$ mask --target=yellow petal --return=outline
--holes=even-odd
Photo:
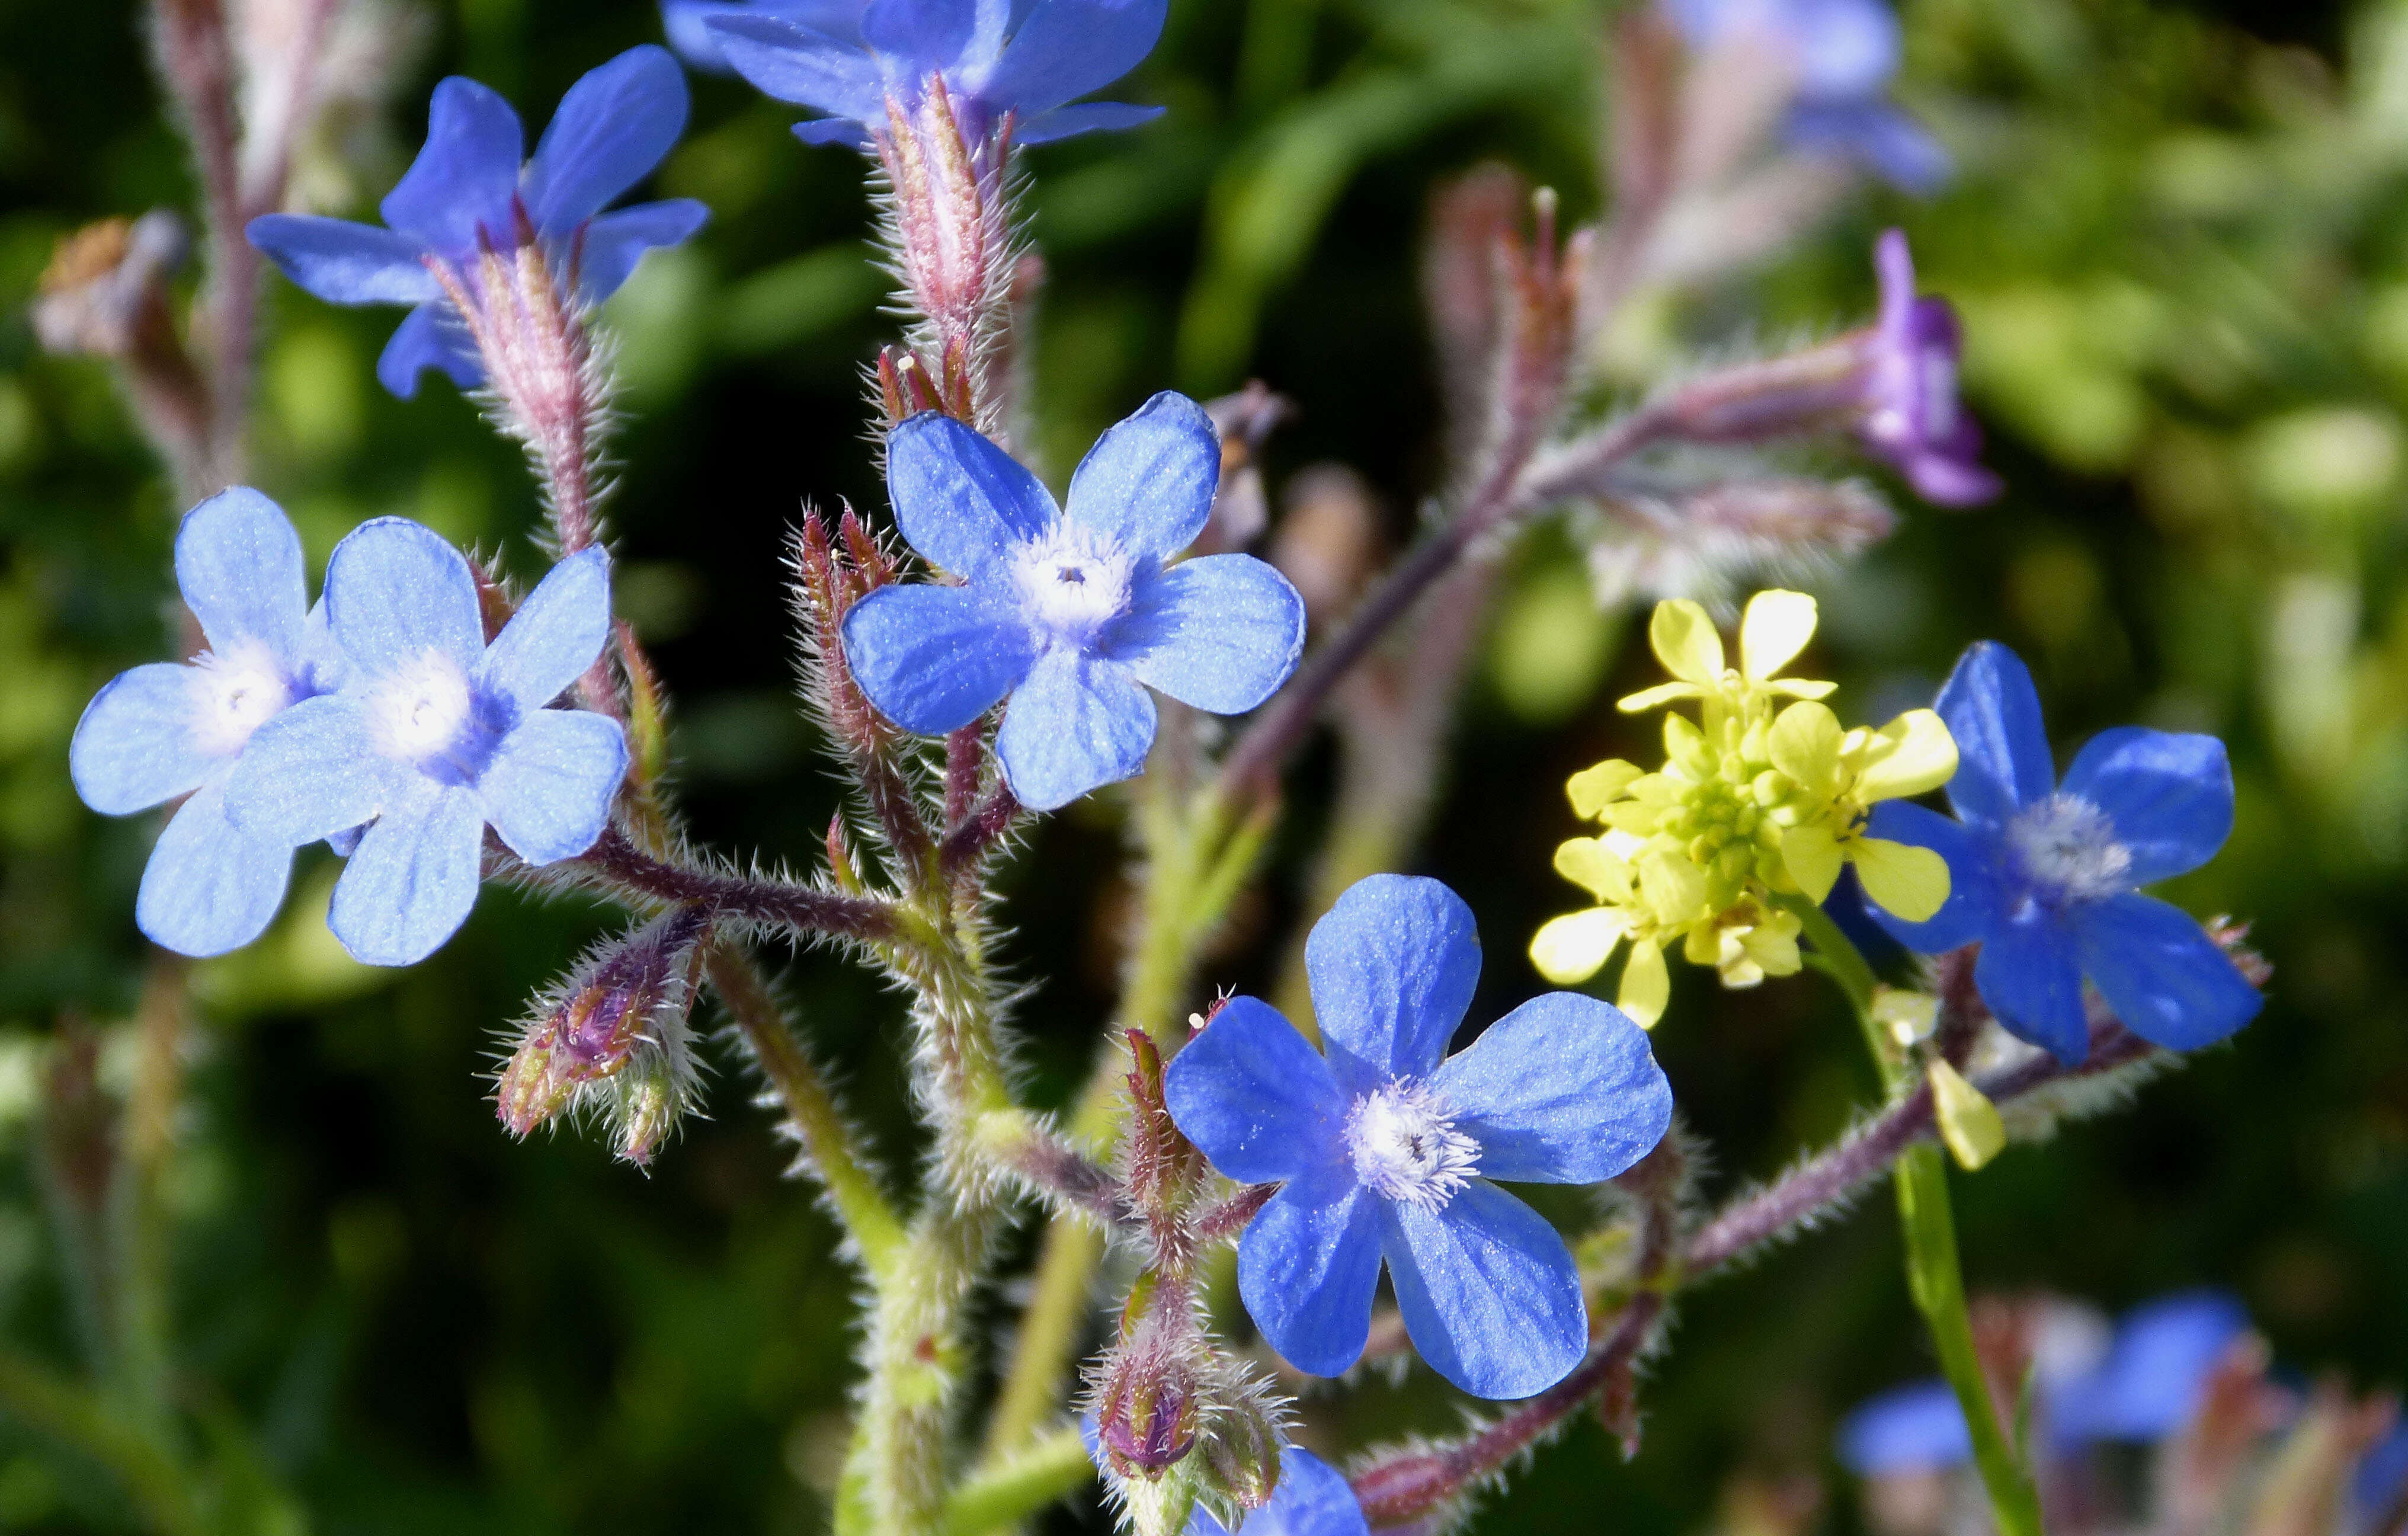
[[[1994,1104],[1944,1060],[1934,1059],[1927,1071],[1934,1095],[1935,1113],[1942,1138],[1959,1165],[1970,1171],[1980,1169],[2002,1149],[2007,1139],[2001,1116]]]
[[[1601,762],[1572,776],[1567,782],[1567,793],[1575,813],[1582,818],[1594,818],[1605,804],[1620,796],[1643,772],[1635,764],[1616,759]]]
[[[1838,792],[1841,751],[1845,735],[1833,712],[1825,705],[1809,701],[1788,705],[1775,719],[1767,739],[1767,750],[1774,766],[1816,799],[1827,799]]]
[[[1798,679],[1772,679],[1763,685],[1766,692],[1775,696],[1807,699],[1823,699],[1837,690],[1838,685],[1833,682]]]
[[[1782,852],[1786,869],[1805,896],[1818,903],[1827,897],[1837,880],[1844,860],[1838,840],[1827,826],[1817,822],[1788,828],[1782,837]]]
[[[1740,637],[1743,676],[1751,682],[1764,682],[1796,657],[1815,633],[1818,610],[1813,597],[1795,592],[1775,589],[1758,592],[1748,604],[1742,624]]]
[[[1660,946],[1652,940],[1634,940],[1620,983],[1616,1002],[1623,1012],[1643,1027],[1652,1028],[1661,1017],[1669,1000],[1669,973]]]
[[[1634,800],[1621,800],[1605,807],[1600,816],[1608,827],[1617,832],[1643,839],[1653,834],[1664,809],[1659,804]]]
[[[1866,754],[1866,765],[1858,779],[1857,795],[1865,802],[1922,795],[1949,782],[1958,765],[1958,750],[1943,721],[1931,710],[1915,710],[1899,715],[1877,734]]]
[[[1711,923],[1700,923],[1691,926],[1685,934],[1683,950],[1684,957],[1691,964],[1700,966],[1715,966],[1721,963],[1724,945],[1722,929]]]
[[[1692,683],[1676,682],[1657,685],[1621,698],[1616,707],[1624,712],[1641,712],[1682,699],[1702,696],[1704,690]]]
[[[1715,624],[1701,605],[1687,599],[1670,599],[1658,604],[1651,620],[1650,639],[1655,653],[1672,678],[1709,688],[1718,686],[1724,670],[1724,650]]]
[[[1595,974],[1608,961],[1627,928],[1626,915],[1611,909],[1599,908],[1553,918],[1536,933],[1528,949],[1533,965],[1547,981],[1559,985],[1578,984]]]
[[[1876,986],[1870,1015],[1902,1048],[1912,1046],[1931,1036],[1936,1026],[1939,999],[1931,994],[1883,984]]]
[[[1785,912],[1774,912],[1767,921],[1749,931],[1743,940],[1743,948],[1750,958],[1769,976],[1795,975],[1801,968],[1799,941],[1800,926],[1798,919]]]
[[[1928,922],[1946,901],[1952,884],[1945,859],[1930,849],[1878,839],[1860,837],[1850,841],[1847,851],[1856,862],[1868,897],[1880,906],[1909,922]]]
[[[1561,843],[1555,851],[1553,862],[1555,872],[1585,888],[1601,901],[1619,903],[1627,899],[1630,888],[1630,873],[1626,864],[1596,839],[1573,839]]]
[[[1659,925],[1668,927],[1682,926],[1708,915],[1705,912],[1706,880],[1704,873],[1684,855],[1659,850],[1649,854],[1641,862],[1641,888],[1645,905]]]

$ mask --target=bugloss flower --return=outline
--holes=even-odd
[[[601,833],[628,759],[621,725],[600,713],[545,708],[596,660],[610,626],[607,557],[595,546],[558,564],[488,646],[475,581],[466,559],[434,531],[402,518],[366,523],[339,543],[328,566],[325,600],[332,630],[351,666],[342,689],[286,710],[255,735],[226,787],[229,814],[246,833],[293,846],[368,823],[335,891],[328,924],[351,955],[370,964],[408,965],[434,952],[466,920],[477,895],[485,826],[529,865],[550,864],[586,852]]]
[[[95,811],[122,816],[186,796],[154,845],[136,897],[136,924],[155,943],[189,955],[213,955],[239,947],[264,932],[286,892],[294,843],[251,835],[227,819],[225,781],[259,729],[291,706],[328,691],[340,680],[341,659],[320,613],[308,607],[300,542],[280,509],[255,490],[237,487],[204,501],[185,517],[174,548],[179,584],[208,643],[191,663],[144,665],[117,676],[95,696],[78,725],[70,748],[71,777],[81,798]]]
[[[605,214],[602,209],[652,172],[681,134],[689,108],[683,73],[666,50],[648,44],[629,50],[584,76],[571,88],[524,166],[521,121],[508,103],[482,83],[449,77],[435,88],[425,146],[380,208],[387,228],[323,217],[275,214],[252,220],[249,239],[300,287],[331,303],[412,305],[378,363],[379,380],[396,396],[411,398],[423,369],[439,368],[464,389],[483,381],[488,371],[453,306],[453,294],[464,294],[481,308],[516,308],[523,296],[490,293],[480,273],[488,257],[532,251],[581,304],[598,304],[619,289],[648,249],[680,244],[702,227],[709,210],[690,198],[645,203]]]
[[[937,736],[967,725],[1010,695],[996,749],[1011,790],[1029,807],[1048,811],[1140,771],[1157,729],[1149,686],[1211,713],[1239,714],[1260,705],[1292,672],[1303,643],[1304,610],[1293,586],[1270,566],[1244,554],[1212,555],[1165,565],[1202,531],[1217,487],[1221,449],[1209,419],[1191,399],[1164,392],[1099,439],[1072,476],[1066,513],[1031,472],[967,425],[932,412],[909,420],[889,438],[888,483],[896,521],[914,550],[967,584],[882,587],[853,606],[842,624],[845,657],[871,703],[907,729]]]
[[[1649,629],[1654,651],[1674,681],[1621,699],[1625,712],[1695,699],[1700,719],[1666,716],[1666,767],[1652,773],[1617,758],[1584,770],[1566,784],[1575,813],[1603,822],[1607,832],[1559,845],[1556,870],[1589,891],[1598,906],[1549,921],[1532,940],[1531,960],[1548,980],[1570,985],[1594,975],[1626,940],[1631,947],[1617,998],[1623,1010],[1647,1026],[1658,1020],[1670,998],[1664,950],[1677,940],[1692,964],[1716,966],[1727,986],[1745,986],[1799,970],[1799,919],[1774,906],[1779,896],[1826,899],[1845,865],[1854,863],[1870,898],[1895,912],[1929,917],[1949,895],[1949,868],[1931,852],[1867,833],[1868,811],[1877,802],[1925,793],[1948,780],[1957,761],[1947,729],[1931,711],[1908,711],[1879,729],[1844,727],[1823,702],[1834,684],[1777,676],[1809,642],[1818,622],[1814,599],[1790,591],[1764,591],[1750,600],[1741,628],[1741,667],[1729,669],[1713,620],[1695,602],[1672,599],[1657,606]]]
[[[1344,1475],[1308,1452],[1290,1444],[1281,1449],[1279,1481],[1268,1501],[1245,1515],[1240,1528],[1244,1536],[1369,1536],[1369,1524]],[[1188,1521],[1187,1536],[1230,1536],[1229,1527],[1199,1504]]]
[[[1964,753],[1947,789],[1956,821],[1914,805],[1882,806],[1870,825],[1875,835],[1936,851],[1954,875],[1948,902],[1924,922],[1895,912],[1874,915],[1899,940],[1926,954],[1982,943],[1974,976],[1983,999],[2007,1029],[2071,1064],[2087,1055],[2088,1035],[2081,981],[2086,975],[2128,1028],[2167,1049],[2191,1050],[2227,1038],[2257,1014],[2263,998],[2193,918],[2136,888],[2200,868],[2222,846],[2233,824],[2233,786],[2223,745],[2213,737],[2127,727],[2103,732],[2086,745],[2059,783],[2029,672],[2012,650],[1986,640],[1970,648],[1941,692],[1936,707]]]
[[[1978,462],[1984,438],[1977,423],[1960,408],[1956,389],[1961,339],[1954,310],[1942,297],[1916,295],[1914,262],[1903,232],[1892,228],[1880,237],[1874,251],[1881,300],[1875,326],[1863,341],[1862,406],[1856,432],[1868,448],[1895,466],[1921,497],[1942,506],[1969,506],[1998,495],[2002,482]]]
[[[1652,1150],[1669,1128],[1671,1093],[1641,1031],[1612,1006],[1571,993],[1546,994],[1514,1010],[1457,1055],[1445,1053],[1472,997],[1481,963],[1471,913],[1455,894],[1431,879],[1381,875],[1354,884],[1311,931],[1305,955],[1324,1051],[1317,1053],[1283,1016],[1254,998],[1232,998],[1168,1067],[1165,1089],[1174,1121],[1223,1174],[1241,1182],[1283,1184],[1240,1240],[1240,1288],[1248,1310],[1274,1349],[1300,1371],[1335,1376],[1361,1357],[1383,1257],[1409,1335],[1424,1359],[1459,1388],[1492,1400],[1530,1396],[1561,1380],[1583,1357],[1589,1335],[1579,1272],[1560,1236],[1541,1216],[1491,1181],[1585,1184],[1612,1178]]]
[[[1901,39],[1897,18],[1884,0],[1665,0],[1665,7],[1691,47],[1702,50],[1735,41],[1777,49],[1794,74],[1794,92],[1784,135],[1799,150],[1827,151],[1862,162],[1905,191],[1928,194],[1945,181],[1950,171],[1949,158],[1927,131],[1885,99],[1900,60]]]
[[[985,141],[1010,121],[1012,140],[1033,145],[1100,129],[1121,129],[1150,121],[1162,109],[1112,103],[1068,104],[1122,78],[1141,62],[1160,36],[1168,0],[877,0],[853,7],[858,34],[832,26],[844,13],[833,6],[783,16],[792,0],[728,8],[704,18],[724,61],[771,97],[831,114],[794,129],[805,142],[866,146],[890,123],[890,109],[910,116],[934,80],[940,80],[966,141]]]

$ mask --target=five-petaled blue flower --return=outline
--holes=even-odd
[[[1424,1359],[1459,1388],[1488,1399],[1526,1398],[1558,1382],[1582,1360],[1589,1337],[1579,1271],[1560,1235],[1535,1212],[1490,1181],[1588,1184],[1615,1176],[1656,1146],[1670,1125],[1671,1092],[1641,1029],[1612,1005],[1563,991],[1526,1001],[1451,1058],[1446,1049],[1471,999],[1481,965],[1472,915],[1460,898],[1435,880],[1382,874],[1354,884],[1311,930],[1305,954],[1324,1051],[1318,1054],[1283,1015],[1254,998],[1231,998],[1168,1069],[1165,1092],[1174,1121],[1225,1176],[1283,1184],[1240,1237],[1240,1285],[1247,1309],[1275,1350],[1299,1370],[1330,1376],[1353,1367],[1365,1348],[1377,1278],[1384,1256],[1408,1333]]]
[[[332,631],[351,664],[341,689],[287,709],[253,737],[225,788],[229,814],[243,830],[293,846],[368,823],[335,891],[328,924],[351,955],[370,964],[408,965],[432,953],[464,923],[477,897],[485,826],[529,865],[544,865],[583,854],[601,834],[628,758],[622,726],[600,713],[547,707],[597,658],[610,627],[607,558],[594,546],[556,565],[488,646],[475,581],[466,559],[434,531],[403,518],[364,524],[338,545],[328,565],[325,600]]]
[[[1211,420],[1193,400],[1165,392],[1102,436],[1072,476],[1066,513],[1031,472],[967,425],[932,412],[909,420],[889,437],[888,487],[899,527],[916,552],[967,584],[885,586],[853,606],[841,626],[846,658],[870,702],[909,730],[940,736],[973,721],[1010,694],[996,749],[1010,789],[1026,806],[1048,811],[1140,771],[1157,729],[1150,686],[1205,711],[1236,715],[1259,706],[1293,671],[1305,636],[1302,601],[1288,581],[1261,560],[1232,553],[1166,564],[1202,532],[1218,483],[1221,452]]]
[[[255,490],[237,487],[204,501],[185,517],[175,544],[179,584],[208,643],[192,663],[140,666],[116,677],[94,697],[78,725],[70,749],[71,778],[85,803],[107,814],[128,814],[185,796],[154,846],[136,897],[136,922],[146,935],[166,948],[194,956],[222,954],[255,940],[271,920],[285,893],[294,844],[249,835],[228,820],[223,798],[226,778],[259,729],[288,708],[336,687],[343,668],[321,610],[308,607],[300,542],[280,509]]]
[[[273,214],[254,219],[246,229],[250,240],[300,287],[329,303],[412,305],[378,363],[378,378],[397,397],[414,396],[422,370],[438,367],[464,389],[483,381],[486,370],[459,323],[435,269],[441,265],[467,292],[476,293],[475,268],[483,251],[509,252],[535,242],[585,303],[599,303],[619,289],[648,249],[681,244],[707,222],[708,208],[690,198],[644,203],[605,214],[601,210],[652,172],[681,135],[689,109],[683,73],[666,50],[645,44],[585,74],[569,91],[523,168],[522,122],[506,100],[478,81],[454,76],[439,82],[431,100],[428,138],[410,168],[380,206],[387,228],[318,216]]]
[[[1032,145],[1091,131],[1132,127],[1156,117],[1162,108],[1111,103],[1068,104],[1124,77],[1152,50],[1163,27],[1168,0],[875,0],[853,7],[856,27],[840,31],[841,6],[799,7],[791,0],[766,4],[724,7],[704,17],[721,58],[767,95],[831,115],[795,126],[805,142],[866,146],[889,124],[889,97],[906,112],[915,110],[931,79],[940,79],[966,139],[975,146],[998,131],[1009,117],[1012,141]]]
[[[1957,385],[1961,338],[1954,309],[1944,298],[1917,294],[1912,254],[1904,232],[1892,228],[1879,237],[1874,251],[1880,291],[1878,317],[1865,342],[1861,417],[1856,431],[1867,447],[1895,466],[1921,497],[1940,506],[1970,506],[1994,498],[2002,487],[1999,478],[1980,463],[1983,438],[1978,423],[1960,406]]]
[[[1795,91],[1785,125],[1785,137],[1798,149],[1831,152],[1862,161],[1903,191],[1927,194],[1941,185],[1951,172],[1947,154],[1923,127],[1886,100],[1885,92],[1900,63],[1901,38],[1897,18],[1884,0],[1664,0],[1665,7],[1690,46],[1703,50],[1726,43],[1771,47],[1786,59],[1795,76]]]
[[[1909,947],[1930,955],[1979,940],[1975,983],[1989,1009],[2010,1031],[2073,1064],[2086,1057],[2089,1041],[2081,980],[2086,975],[2125,1026],[2167,1049],[2194,1049],[2226,1039],[2256,1016],[2263,998],[2192,917],[2135,889],[2200,868],[2223,845],[2233,825],[2233,785],[2223,744],[2213,737],[2126,727],[2101,732],[2082,749],[2060,784],[2057,780],[2036,691],[2025,664],[2006,647],[1985,640],[1967,650],[1935,703],[1959,748],[1960,765],[1947,790],[1958,821],[1899,800],[1875,808],[1870,835],[1935,849],[1951,867],[1949,900],[1928,923],[1910,924],[1876,909],[1875,919]]]

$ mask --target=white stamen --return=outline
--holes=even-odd
[[[378,682],[368,703],[379,746],[390,756],[418,764],[451,754],[469,733],[474,704],[466,676],[453,659],[432,651]]]
[[[1065,521],[1022,548],[1014,556],[1014,572],[1032,625],[1049,638],[1084,645],[1107,624],[1129,608],[1132,569],[1130,558],[1106,539]]]
[[[1433,1212],[1441,1209],[1476,1174],[1481,1147],[1470,1136],[1455,1128],[1452,1107],[1426,1084],[1399,1080],[1355,1100],[1346,1121],[1345,1139],[1354,1168],[1364,1183],[1383,1197]]]
[[[2022,811],[2007,825],[2004,838],[2015,865],[2029,883],[2060,900],[2095,900],[2130,889],[2131,853],[2116,837],[2113,820],[2095,804],[2078,796],[2058,793]]]
[[[291,686],[271,651],[254,639],[236,642],[222,652],[204,652],[194,662],[194,735],[200,749],[208,755],[228,755],[239,751],[261,725],[293,701]]]

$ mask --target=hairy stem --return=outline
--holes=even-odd
[[[833,937],[872,943],[895,936],[896,910],[884,901],[782,882],[746,877],[662,861],[640,849],[614,825],[607,830],[580,862],[619,890],[654,900],[700,905],[716,914],[732,915],[786,930],[801,937]]]
[[[1026,1446],[1022,1452],[966,1481],[954,1490],[947,1504],[947,1536],[981,1536],[1016,1524],[1093,1480],[1096,1472],[1076,1428],[1061,1428]]]

